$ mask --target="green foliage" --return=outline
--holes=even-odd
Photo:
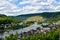
[[[0,16],[0,24],[6,24],[13,23],[17,23],[21,21],[19,20],[17,20],[17,19],[6,16],[2,15],[4,16]]]
[[[41,16],[34,16],[26,19],[28,20],[26,21],[33,21],[38,22],[42,22],[46,20],[47,19]]]
[[[59,18],[56,17],[55,19],[59,19],[60,17],[60,12],[44,12],[42,13],[35,13],[29,14],[19,15],[15,17],[15,18],[19,19],[24,20],[30,17],[37,16],[43,16],[45,18],[50,18],[51,17],[51,18],[56,16],[59,15]],[[50,19],[50,20],[51,20],[52,19]]]
[[[59,40],[60,36],[60,26],[55,30],[53,30],[49,32],[46,34],[42,33],[34,35],[23,37],[22,36],[21,40]],[[38,17],[39,13],[37,16],[31,17],[31,15],[29,15],[30,17],[26,20],[31,21],[35,21],[39,23],[37,24],[40,24],[47,19],[50,23],[58,21],[59,24],[60,22],[60,21],[57,20],[60,20],[60,15],[59,17],[60,13],[46,13],[48,14],[45,13],[43,14],[42,14],[39,16]],[[7,18],[5,17],[1,18],[0,16],[0,23],[9,23],[13,22],[17,23],[17,19],[15,22],[15,19],[12,19],[8,17]],[[19,26],[20,25],[16,26],[11,27],[14,29],[21,27],[26,27],[31,25],[33,23],[28,22],[27,23],[23,23],[23,24]],[[17,40],[17,36],[15,35],[10,35],[9,37],[5,37],[5,39],[3,40]],[[43,17],[40,16],[43,15]],[[48,26],[51,24],[47,25]],[[26,17],[25,15],[24,17]],[[51,14],[52,14],[52,15],[51,16]],[[44,19],[44,17],[45,17],[45,18]],[[6,20],[8,21],[5,21]]]
[[[56,21],[60,20],[60,13],[56,13],[58,12],[54,13],[55,15],[49,18],[47,18],[48,21],[53,22],[58,22]]]
[[[57,23],[58,24],[60,25],[60,20],[58,20]]]
[[[42,33],[34,35],[28,36],[24,38],[21,38],[21,40],[59,40],[60,36],[59,38],[60,32],[58,29],[60,29],[60,27],[59,27],[55,30],[53,30],[49,32],[46,34]]]
[[[15,34],[17,35],[10,34],[10,36],[9,37],[5,37],[4,40],[17,40],[18,36],[18,33]]]
[[[24,28],[25,27],[27,27],[33,24],[35,22],[28,22],[24,23],[20,26]]]
[[[2,14],[0,14],[0,17],[6,17],[6,15]]]
[[[43,23],[39,21],[36,23],[41,24]]]
[[[27,37],[23,37],[19,40],[59,40],[60,36],[60,25],[57,29],[53,30],[52,30],[46,34],[42,33],[34,35],[26,36]],[[9,37],[5,37],[4,40],[17,40],[18,36],[18,33],[16,33],[16,35],[11,34]]]

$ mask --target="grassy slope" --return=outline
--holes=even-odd
[[[30,14],[19,15],[12,18],[22,19],[21,20],[34,16],[42,16],[46,18],[55,17],[53,16],[60,15],[60,12],[46,12],[42,13],[38,13]]]

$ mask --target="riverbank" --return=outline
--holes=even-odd
[[[24,28],[22,30],[20,34],[19,32],[21,31],[16,32],[18,33],[18,35],[17,39],[21,39],[22,36],[22,38],[25,37],[32,35],[35,35],[41,33],[45,33],[46,35],[46,33],[51,31],[52,30],[56,29],[58,27],[56,25],[52,25],[51,27],[44,28],[40,25],[37,26],[37,24],[33,24],[31,27],[30,29],[30,27]],[[23,30],[24,30],[24,31],[23,32]],[[22,34],[21,35],[21,33],[22,33]],[[13,35],[14,35],[14,34],[13,33]],[[8,37],[9,37],[9,36],[8,35]]]

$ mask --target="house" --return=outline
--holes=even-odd
[[[49,24],[48,22],[43,22],[42,25],[45,26]]]
[[[0,29],[4,29],[5,25],[4,24],[0,24]]]
[[[22,25],[24,23],[22,22],[20,23],[18,23],[18,25]]]
[[[5,24],[5,28],[9,28],[13,26],[10,24]]]
[[[46,30],[46,32],[51,30],[50,29],[48,26],[47,28],[43,28],[45,32]]]

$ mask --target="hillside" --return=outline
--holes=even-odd
[[[55,17],[56,17],[60,16],[60,12],[43,12],[45,13],[41,13],[29,14],[19,15],[14,17],[13,15],[13,18],[15,18],[23,20],[33,16],[42,16],[46,18]]]
[[[0,24],[3,24],[14,23],[20,22],[21,21],[14,18],[12,18],[8,16],[1,14],[0,15]]]
[[[33,21],[38,22],[42,22],[46,20],[47,19],[41,16],[32,16],[34,17],[30,17],[25,20],[28,21]]]
[[[49,21],[50,19],[53,20],[59,20],[60,19],[59,15],[60,17],[60,12],[44,12],[42,13],[36,13],[30,14],[26,14],[15,16],[10,16],[8,17],[14,18],[19,20],[23,20],[22,21],[28,18],[36,16],[41,16],[45,18],[48,18]],[[6,17],[6,15],[1,15],[0,13],[0,17],[2,17],[2,16]]]

